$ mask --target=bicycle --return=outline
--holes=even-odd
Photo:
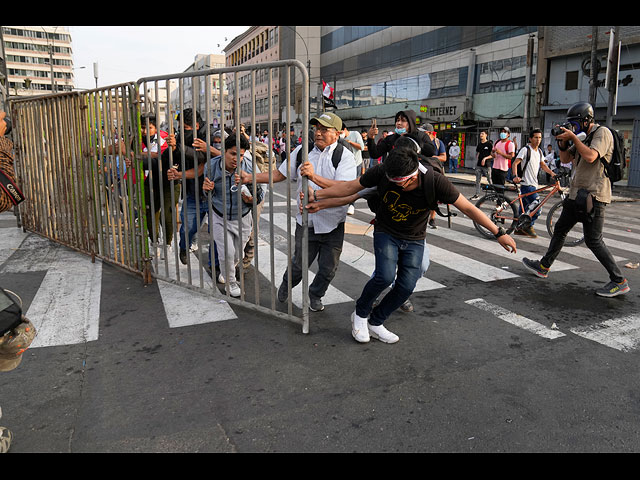
[[[522,195],[518,184],[515,188],[509,188],[505,186],[491,184],[482,187],[490,191],[477,201],[475,206],[482,211],[498,226],[503,226],[508,235],[517,229],[525,228],[531,225],[532,218],[556,193],[560,193],[560,200],[551,207],[546,218],[546,226],[548,234],[553,237],[554,227],[562,211],[562,205],[567,195],[561,184],[561,179],[570,177],[570,172],[559,172],[555,177],[555,183],[537,189]],[[534,208],[527,211],[523,208],[523,198],[534,193],[541,194],[547,192],[544,196],[540,196],[538,203],[533,202]],[[581,231],[577,238],[565,240],[565,246],[576,246],[584,243],[584,236]],[[475,229],[486,238],[493,239],[494,235],[480,224],[474,222]],[[512,199],[505,194],[507,190],[517,192],[517,197]],[[518,216],[518,205],[523,212]],[[567,237],[576,237],[570,233]]]

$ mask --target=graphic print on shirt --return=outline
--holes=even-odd
[[[399,222],[407,221],[410,215],[417,215],[427,210],[426,208],[420,209],[414,209],[411,205],[405,204],[397,204],[400,197],[399,193],[389,189],[383,197],[383,203],[389,211],[393,213],[392,220]]]

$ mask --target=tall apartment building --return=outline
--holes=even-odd
[[[35,95],[72,91],[74,85],[72,41],[68,27],[62,26],[1,26],[4,46],[4,59],[6,67],[7,77],[6,85],[10,96]]]

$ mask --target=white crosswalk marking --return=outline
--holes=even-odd
[[[221,299],[215,298],[208,294],[190,290],[187,292],[184,287],[158,279],[158,285],[170,328],[175,328],[233,319],[237,318],[236,314],[229,304],[225,300]]]
[[[373,273],[375,269],[375,255],[345,240],[343,246],[341,257],[341,262],[346,264],[370,277]],[[422,277],[418,281],[415,291],[423,291],[441,288],[445,288],[445,286],[426,278]],[[274,223],[282,228],[286,228],[286,214],[274,214]],[[295,219],[292,219],[292,232],[295,227]],[[349,219],[354,224],[356,219]],[[367,281],[363,280],[362,286]],[[364,222],[359,223],[366,225]]]
[[[560,331],[551,329],[528,318],[512,312],[501,307],[490,303],[480,298],[464,301],[466,303],[475,307],[493,314],[500,319],[513,325],[545,338],[552,339],[560,338],[566,336]]]
[[[608,320],[595,325],[580,327],[569,329],[572,333],[623,352],[630,352],[638,349],[640,345],[640,315],[636,314]]]
[[[58,257],[49,268],[36,295],[25,314],[35,326],[38,333],[31,347],[77,344],[98,339],[102,272],[102,263],[98,259],[93,264],[89,256],[73,251],[60,248]]]
[[[431,244],[427,238],[431,262],[432,261],[439,264],[485,282],[519,277],[517,275],[500,268],[497,268],[492,266],[439,247]],[[366,223],[352,217],[346,221],[358,225],[362,225]],[[373,235],[370,231],[367,235],[371,236]]]

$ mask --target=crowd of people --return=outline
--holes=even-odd
[[[497,141],[491,142],[486,131],[481,132],[476,151],[476,193],[469,199],[465,198],[447,178],[445,168],[455,173],[461,152],[455,140],[445,145],[430,124],[417,125],[415,111],[403,110],[396,113],[394,130],[380,132],[374,119],[369,129],[353,131],[334,112],[325,112],[311,119],[309,145],[302,145],[301,137],[281,135],[274,142],[266,131],[254,139],[253,145],[272,146],[280,161],[269,163],[264,160],[273,157],[264,149],[256,160],[255,182],[259,186],[269,182],[296,181],[298,193],[302,191],[302,177],[308,178],[308,238],[309,266],[317,260],[318,270],[307,291],[310,311],[323,311],[322,299],[337,272],[344,239],[344,224],[357,199],[364,198],[375,217],[373,238],[376,266],[356,303],[352,316],[352,334],[357,341],[363,342],[372,337],[392,344],[399,339],[383,325],[395,309],[412,310],[411,293],[428,266],[427,228],[435,228],[434,218],[438,203],[451,205],[493,233],[502,248],[515,253],[516,242],[471,203],[481,194],[480,183],[483,175],[493,185],[517,184],[523,193],[536,191],[542,174],[548,182],[563,168],[574,168],[574,183],[579,182],[588,160],[580,165],[580,158],[590,158],[574,131],[558,137],[559,157],[552,145],[542,148],[542,132],[535,128],[529,134],[526,145],[518,148],[508,127],[503,128]],[[150,147],[159,152],[155,158],[162,163],[163,181],[180,180],[184,174],[189,182],[183,200],[179,244],[181,261],[185,263],[189,245],[187,239],[194,237],[198,225],[209,213],[207,194],[211,192],[214,217],[208,220],[213,233],[214,246],[205,266],[211,277],[226,285],[231,296],[240,296],[241,291],[236,278],[236,267],[250,265],[253,246],[253,193],[247,187],[253,184],[251,139],[243,129],[215,133],[211,146],[205,143],[206,131],[200,118],[191,118],[188,110],[184,111],[185,138],[177,141],[174,135],[163,136],[155,133],[154,139],[163,145]],[[611,284],[605,289],[619,295],[630,288],[611,260],[600,235],[604,208],[610,200],[602,181],[597,187],[590,185],[597,207],[596,221],[584,220],[587,244],[610,272]],[[298,210],[291,277],[284,271],[277,291],[278,301],[285,302],[302,277],[302,213]],[[549,253],[539,262],[525,261],[524,266],[544,277],[563,244],[571,219],[566,208],[551,243]],[[611,143],[600,132],[587,149],[604,158],[610,157]],[[533,228],[536,218],[531,218],[530,226],[514,231],[515,235],[537,236]],[[169,154],[180,159],[184,148],[185,166],[169,163]],[[585,115],[591,123],[582,125],[586,132],[594,127],[593,115]],[[240,186],[243,205],[238,209],[235,193]],[[262,209],[264,196],[259,188],[256,203]],[[308,148],[308,160],[302,164],[300,150]],[[538,195],[525,196],[524,210]],[[237,175],[237,157],[242,159],[241,175]],[[209,161],[205,161],[207,148],[213,153]],[[185,223],[184,209],[193,222]],[[568,202],[576,201],[572,189]],[[287,172],[286,155],[292,159]],[[225,157],[219,156],[223,141]],[[222,214],[225,197],[228,211]],[[163,200],[156,198],[156,210]],[[391,290],[379,299],[389,285]],[[226,214],[227,228],[222,226]],[[244,252],[237,245],[246,245]]]

